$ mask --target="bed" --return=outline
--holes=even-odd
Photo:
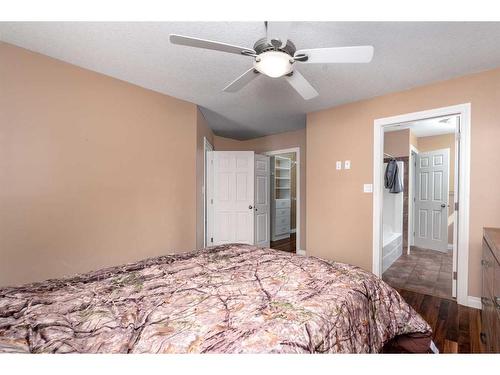
[[[107,268],[70,278],[50,280],[18,287],[0,288],[0,352],[19,353],[370,353],[402,351],[426,352],[431,344],[431,328],[402,298],[396,291],[372,274],[352,265],[327,261],[312,256],[301,256],[280,251],[239,244],[231,244],[181,254],[161,256],[122,266]]]

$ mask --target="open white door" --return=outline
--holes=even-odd
[[[210,213],[209,217],[211,237],[208,245],[219,245],[229,243],[239,243],[254,244],[254,151],[249,151],[210,151],[212,182],[209,205]]]
[[[451,155],[454,160],[449,162],[454,162],[454,168],[455,172],[454,181],[453,202],[449,202],[452,204],[453,234],[453,248],[452,271],[453,271],[452,278],[452,297],[457,298],[457,287],[458,279],[457,275],[458,269],[458,219],[458,202],[460,183],[459,185],[460,167],[460,143],[461,121],[461,117],[457,115],[456,120],[455,147],[455,155]]]
[[[255,155],[255,217],[254,228],[255,234],[255,245],[270,248],[270,167],[270,157],[263,155]]]
[[[429,152],[422,152],[417,155],[416,176],[416,180],[415,223],[415,229],[414,244],[418,247],[446,252],[448,244],[448,219],[449,175],[449,149],[442,149]]]

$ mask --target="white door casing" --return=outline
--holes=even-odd
[[[257,246],[269,248],[270,246],[270,157],[263,155],[255,155],[255,213],[254,222],[255,244]]]
[[[239,243],[254,244],[254,151],[211,151],[212,159],[211,172],[213,177],[211,198],[212,220],[211,230],[212,234],[210,245],[218,245],[230,243]]]
[[[210,160],[209,159],[208,152],[215,150],[213,146],[205,136],[204,139],[204,177],[202,190],[203,200],[203,235],[204,233],[203,240],[203,247],[209,246],[209,241],[207,240],[208,234],[208,211],[207,209],[208,205],[207,196],[208,198],[209,175],[210,168],[209,167]]]
[[[445,252],[447,251],[448,243],[448,219],[449,175],[449,149],[442,149],[429,152],[422,152],[417,155],[416,176],[416,197],[414,214],[415,226],[415,235],[414,240],[415,246]]]
[[[388,117],[375,119],[374,123],[373,172],[374,181],[373,190],[373,221],[372,272],[381,278],[383,237],[382,232],[382,220],[383,168],[384,130],[391,127],[420,120],[455,115],[459,117],[459,134],[457,134],[456,162],[455,185],[455,210],[454,233],[456,260],[457,278],[456,295],[458,304],[481,309],[481,298],[469,294],[469,230],[470,198],[471,140],[470,136],[472,124],[471,119],[471,103],[465,103],[444,107],[437,108]]]
[[[458,280],[457,276],[458,270],[458,246],[459,240],[458,231],[458,224],[459,216],[457,210],[460,185],[459,181],[460,171],[460,153],[461,116],[456,116],[456,122],[455,145],[455,155],[450,155],[454,160],[454,182],[453,201],[448,204],[452,204],[453,226],[453,240],[452,279],[452,297],[457,298]]]

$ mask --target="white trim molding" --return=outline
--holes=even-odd
[[[473,296],[468,296],[467,302],[467,306],[472,308],[481,309],[482,309],[482,305],[481,298]]]
[[[305,256],[306,254],[306,250],[299,249],[296,251],[297,255],[301,255]]]
[[[413,233],[414,223],[414,199],[415,167],[413,162],[412,164],[413,152],[417,155],[419,154],[419,150],[414,146],[410,144],[410,148],[408,164],[409,164],[408,177],[408,197],[409,201],[408,218],[407,253],[410,254],[411,252],[411,246],[414,245],[414,237]]]
[[[208,182],[207,175],[208,171],[207,164],[208,159],[207,154],[208,151],[214,151],[214,147],[206,137],[203,137],[204,154],[203,159],[204,164],[203,187],[202,185],[203,207],[203,247],[207,247],[207,225],[208,221],[207,210],[207,180]]]
[[[300,254],[300,241],[301,235],[300,224],[301,226],[300,219],[300,204],[301,200],[300,181],[300,147],[295,147],[291,148],[265,152],[262,154],[269,156],[277,155],[285,153],[291,153],[296,152],[296,254]],[[301,255],[305,255],[305,252]]]
[[[457,245],[457,302],[462,305],[474,307],[478,306],[476,298],[468,296],[468,280],[469,242],[469,202],[470,180],[470,167],[471,103],[456,105],[378,119],[374,121],[373,188],[373,241],[372,272],[380,278],[382,268],[381,264],[382,236],[382,217],[383,201],[382,197],[383,175],[383,144],[385,127],[426,119],[454,115],[460,116],[459,131],[459,148],[460,152],[458,185],[459,189],[458,203],[459,202],[457,234],[458,234]]]

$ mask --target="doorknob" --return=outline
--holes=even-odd
[[[445,208],[447,206],[445,204],[441,204],[441,208]]]
[[[248,208],[251,210],[253,208],[252,204],[251,206],[250,204]]]

